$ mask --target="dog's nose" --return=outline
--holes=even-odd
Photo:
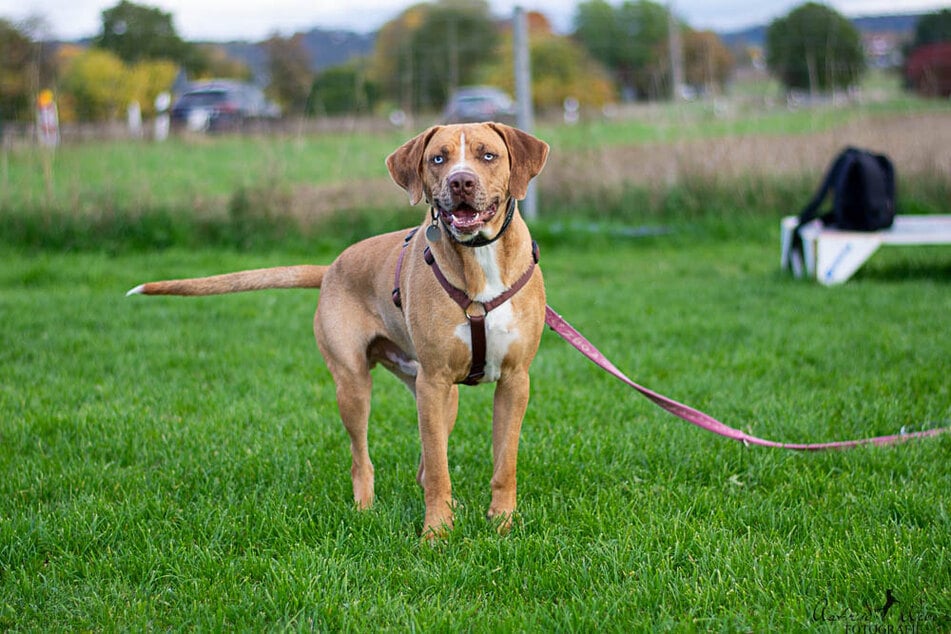
[[[449,185],[451,192],[455,195],[471,195],[477,186],[478,178],[473,172],[462,170],[451,175],[449,181]]]

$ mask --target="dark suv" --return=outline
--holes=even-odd
[[[195,83],[176,101],[171,110],[171,122],[174,127],[187,129],[193,131],[218,131],[239,129],[248,122],[276,116],[276,107],[269,103],[261,90],[249,84],[226,80],[214,80],[214,81]]]

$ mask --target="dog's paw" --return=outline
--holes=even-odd
[[[490,509],[486,516],[488,521],[495,527],[497,533],[501,536],[507,535],[511,530],[515,522],[515,511],[497,512]]]
[[[355,505],[358,510],[366,510],[372,507],[375,498],[374,479],[374,470],[372,464],[367,461],[365,467],[359,468],[355,463],[351,469],[351,476],[352,480],[353,494]]]
[[[436,508],[431,510],[427,510],[421,536],[424,541],[432,541],[441,539],[447,536],[454,529],[454,510],[459,504],[453,499],[452,499],[444,505],[440,505]]]
[[[372,484],[369,486],[364,486],[358,487],[355,482],[354,489],[354,500],[355,506],[358,511],[362,511],[369,510],[373,505],[375,497]]]
[[[434,543],[448,537],[453,528],[453,520],[451,517],[447,520],[443,520],[437,523],[431,523],[427,521],[423,528],[421,535],[421,539],[425,542]]]

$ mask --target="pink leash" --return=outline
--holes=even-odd
[[[939,428],[922,431],[855,440],[808,444],[784,443],[761,439],[730,427],[704,413],[675,401],[639,385],[625,375],[593,345],[549,306],[546,306],[546,324],[560,336],[590,360],[613,376],[636,390],[662,408],[674,415],[701,428],[719,435],[748,444],[800,451],[813,451],[833,449],[846,449],[868,444],[879,445],[890,445],[916,438],[931,437],[951,430],[951,428]]]

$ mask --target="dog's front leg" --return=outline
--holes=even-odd
[[[421,372],[417,380],[417,401],[422,454],[419,479],[424,491],[426,511],[422,534],[427,540],[441,536],[453,528],[453,519],[451,485],[448,466],[448,438],[453,426],[458,404],[458,387],[440,378],[428,378]]]
[[[449,425],[449,435],[451,435],[453,429],[457,418],[459,397],[458,394],[459,386],[454,384],[451,388],[450,400],[449,401],[450,410],[447,414],[447,418]],[[416,479],[419,486],[424,488],[425,463],[423,457],[423,452],[421,451],[420,456],[420,460]],[[415,384],[413,388],[414,398],[416,394]]]
[[[511,527],[516,506],[516,487],[517,455],[522,421],[527,408],[530,384],[528,370],[503,374],[495,389],[493,416],[493,474],[491,482],[492,500],[486,516],[498,522],[497,528],[500,533],[506,533]]]

